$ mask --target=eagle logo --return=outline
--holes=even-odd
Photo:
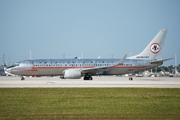
[[[151,44],[151,45],[150,49],[152,53],[156,54],[159,53],[160,49],[161,49],[159,44],[158,43],[155,43]]]

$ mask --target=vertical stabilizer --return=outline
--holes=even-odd
[[[147,46],[140,54],[126,58],[128,59],[132,59],[147,60],[151,60],[160,59],[161,57],[161,55],[164,44],[167,32],[167,30],[163,29],[161,29],[158,33]]]

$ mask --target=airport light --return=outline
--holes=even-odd
[[[65,53],[61,54],[63,55],[63,59],[65,59]]]
[[[83,59],[83,52],[81,52],[81,59]]]
[[[3,59],[2,57],[3,61],[3,66],[6,66],[5,59],[5,54],[3,54]]]
[[[176,69],[177,63],[177,54],[175,52],[175,75],[176,77],[177,67]]]
[[[30,61],[31,59],[31,51],[29,51],[30,53]]]

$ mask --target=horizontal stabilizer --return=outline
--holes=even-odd
[[[159,63],[173,59],[174,58],[170,58],[161,60],[151,61],[151,64]]]

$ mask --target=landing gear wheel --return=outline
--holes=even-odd
[[[89,80],[93,80],[93,79],[90,75]]]
[[[92,80],[94,79],[90,76],[86,76],[85,75],[84,80]]]
[[[131,77],[128,79],[131,81],[134,79]]]
[[[25,78],[23,77],[21,77],[21,80],[25,80]]]

